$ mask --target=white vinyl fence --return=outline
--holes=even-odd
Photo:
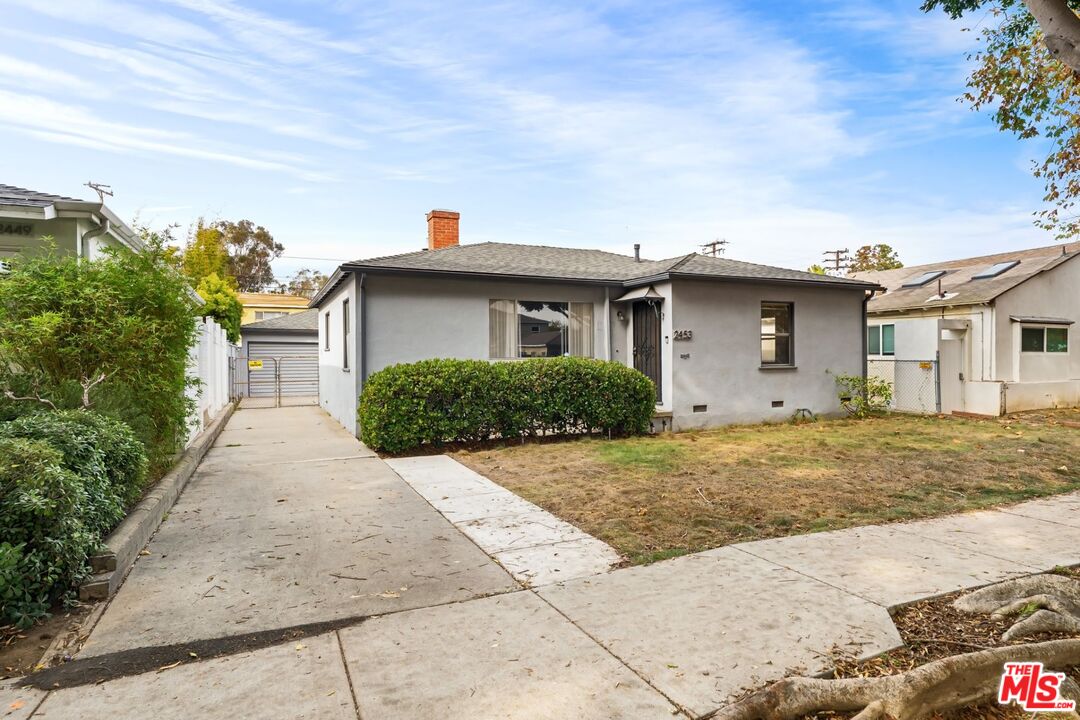
[[[197,379],[198,385],[188,389],[188,396],[195,400],[197,409],[189,426],[188,445],[192,442],[230,401],[229,375],[230,361],[239,353],[239,348],[228,341],[225,330],[211,318],[197,320],[196,342],[189,350],[189,377]]]

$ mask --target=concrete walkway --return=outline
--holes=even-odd
[[[579,719],[701,717],[721,706],[733,692],[776,679],[792,668],[814,673],[828,668],[825,654],[837,646],[868,657],[900,644],[888,607],[1051,567],[1080,563],[1080,496],[1065,496],[986,513],[741,544],[641,567],[611,570],[602,552],[579,570],[550,551],[568,540],[590,550],[606,545],[550,517],[446,457],[384,463],[314,407],[238,411],[74,661],[34,677],[40,689],[0,686],[0,718],[168,719],[307,718]],[[531,550],[545,559],[516,566],[512,554]]]

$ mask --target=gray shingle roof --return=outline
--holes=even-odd
[[[888,289],[885,294],[875,296],[868,305],[869,312],[885,312],[934,307],[955,306],[986,303],[1032,277],[1080,254],[1080,243],[1072,243],[956,260],[891,270],[855,273],[853,277],[877,283]],[[945,297],[938,297],[938,281],[934,280],[918,288],[901,288],[904,283],[924,273],[936,270],[947,271],[939,280]],[[972,276],[998,263],[1019,259],[1019,264],[995,277],[975,280]]]
[[[46,207],[58,201],[65,201],[84,202],[80,199],[56,195],[29,190],[15,186],[0,184],[0,205],[16,205],[38,207]]]
[[[309,331],[313,333],[318,333],[318,309],[309,309],[300,312],[248,323],[241,326],[241,333],[253,331],[277,331],[300,332]]]
[[[343,267],[348,270],[382,269],[390,271],[493,275],[631,284],[635,281],[668,274],[690,276],[771,281],[790,281],[871,287],[866,282],[849,278],[837,278],[788,269],[692,254],[658,261],[644,260],[639,262],[630,256],[597,250],[487,242],[359,260]]]

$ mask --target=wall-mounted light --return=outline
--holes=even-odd
[[[625,321],[626,317],[624,311],[618,309],[617,314],[617,319],[620,321]]]

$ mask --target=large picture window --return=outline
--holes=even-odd
[[[518,358],[571,356],[594,357],[593,305],[589,303],[546,301],[499,300],[489,300],[489,358]]]
[[[793,365],[792,333],[793,323],[793,304],[787,303],[763,302],[761,306],[761,365]]]

